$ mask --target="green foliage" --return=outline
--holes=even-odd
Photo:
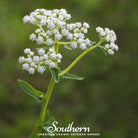
[[[83,80],[84,78],[85,77],[81,77],[73,74],[67,73],[63,75],[59,78],[69,79],[78,80]]]
[[[43,100],[44,94],[44,93],[39,91],[35,89],[28,83],[22,80],[18,80],[20,79],[17,80],[19,84],[23,91],[34,98],[39,102],[41,102]]]
[[[52,76],[56,83],[59,81],[59,75],[58,77],[59,72],[59,68],[49,68]]]

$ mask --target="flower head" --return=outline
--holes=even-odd
[[[49,68],[54,68],[56,65],[56,63],[60,63],[62,58],[62,55],[59,53],[56,54],[55,50],[53,49],[55,48],[50,48],[47,52],[42,48],[41,48],[37,50],[37,54],[29,54],[33,52],[34,53],[33,51],[30,50],[32,49],[26,48],[24,51],[27,56],[28,57],[22,57],[24,56],[19,57],[18,62],[23,65],[22,66],[23,70],[25,70],[29,72],[29,74],[34,74],[35,72],[36,71],[41,74],[43,74],[46,68],[46,66],[49,66]]]
[[[115,51],[118,51],[118,47],[115,43],[115,42],[117,39],[116,35],[114,31],[109,29],[110,28],[104,28],[104,29],[100,27],[97,27],[96,30],[102,38],[104,38],[107,43],[106,45],[105,43],[104,50],[106,50],[109,55],[113,55]]]

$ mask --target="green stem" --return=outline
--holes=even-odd
[[[59,78],[60,77],[68,72],[79,60],[89,52],[93,50],[101,44],[105,39],[101,39],[97,44],[92,47],[88,49],[87,49],[76,58],[66,69],[59,74]]]
[[[57,45],[67,45],[72,43],[70,42],[58,42],[60,41],[56,42],[59,44]]]
[[[44,99],[41,111],[39,119],[37,124],[36,125],[36,126],[33,131],[30,137],[31,138],[38,138],[39,137],[38,134],[42,129],[44,119],[46,111],[47,106],[52,92],[55,82],[53,78],[54,77],[52,77],[47,91],[44,97]]]
[[[38,122],[40,125],[43,124],[45,114],[48,103],[53,89],[55,82],[52,76],[47,92],[44,98],[44,101],[42,107],[41,114],[40,112],[40,117]]]

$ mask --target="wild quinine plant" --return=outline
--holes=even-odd
[[[24,49],[25,56],[21,56],[18,61],[22,65],[22,69],[27,71],[29,74],[33,74],[36,72],[43,74],[47,68],[50,70],[52,77],[46,94],[33,88],[30,84],[22,80],[18,80],[21,87],[25,92],[33,97],[38,101],[43,103],[42,108],[39,119],[30,137],[38,137],[37,133],[42,132],[44,124],[49,124],[45,122],[44,123],[47,105],[49,100],[55,83],[58,83],[60,79],[64,78],[69,79],[83,80],[83,77],[68,73],[71,69],[81,58],[94,49],[99,48],[107,55],[113,55],[115,51],[118,51],[118,47],[115,43],[116,39],[116,35],[114,31],[108,28],[104,28],[98,27],[95,29],[99,36],[99,42],[96,43],[85,37],[88,31],[88,28],[90,28],[89,24],[85,22],[83,23],[78,22],[74,23],[68,23],[67,21],[71,19],[71,15],[67,13],[66,9],[56,9],[52,10],[40,9],[36,9],[36,10],[23,18],[23,23],[29,23],[35,26],[36,28],[35,32],[30,35],[29,39],[36,42],[39,46],[35,47],[33,51],[29,48]],[[60,69],[59,63],[61,63],[62,55],[58,50],[63,47],[71,51],[72,50],[78,48],[84,51],[64,70]]]

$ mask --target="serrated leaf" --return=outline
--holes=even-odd
[[[72,74],[67,73],[63,75],[62,74],[61,78],[68,79],[81,80],[85,79],[83,78],[85,77],[82,77]]]
[[[59,75],[58,77],[59,72],[59,68],[49,68],[53,78],[55,81],[56,82],[60,81],[59,80]]]
[[[63,47],[67,49],[72,50],[72,48],[68,45],[63,45]]]
[[[19,84],[23,91],[34,98],[39,102],[41,102],[43,100],[44,94],[44,93],[40,91],[35,89],[28,83],[22,80],[18,80],[20,79],[17,80]]]

